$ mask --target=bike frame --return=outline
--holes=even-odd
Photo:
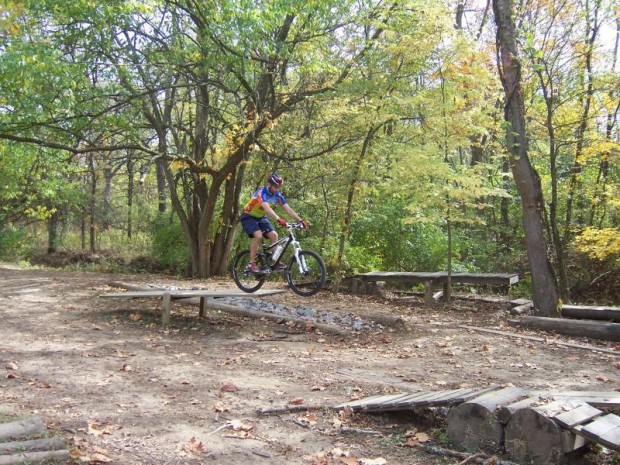
[[[288,231],[288,235],[274,243],[269,245],[262,244],[263,253],[274,250],[278,245],[282,245],[283,249],[275,264],[280,263],[281,259],[288,248],[290,244],[293,248],[293,252],[296,262],[298,265],[300,273],[307,271],[305,261],[302,256],[301,259],[299,253],[302,249],[299,241],[295,237],[293,232],[298,226],[294,222],[287,227]]]

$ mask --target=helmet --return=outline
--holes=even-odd
[[[268,183],[269,183],[278,187],[282,186],[284,181],[283,178],[276,173],[270,173],[268,177]]]

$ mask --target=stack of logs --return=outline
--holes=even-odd
[[[34,416],[20,420],[0,424],[0,465],[24,464],[25,463],[32,464],[50,461],[67,461],[71,458],[65,442],[62,438],[52,437],[47,437],[47,430],[40,417]]]

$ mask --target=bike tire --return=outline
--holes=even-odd
[[[309,250],[299,250],[299,258],[305,265],[305,270],[302,272],[294,255],[289,262],[286,273],[289,286],[294,292],[301,296],[310,296],[314,295],[323,287],[326,277],[326,268],[323,260],[316,252]]]
[[[243,250],[235,258],[231,267],[231,272],[233,279],[238,287],[243,291],[249,293],[255,292],[261,288],[266,278],[265,276],[261,276],[248,270],[247,268],[250,262],[250,250]]]

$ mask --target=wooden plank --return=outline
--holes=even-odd
[[[364,410],[377,408],[382,406],[386,403],[395,401],[402,398],[410,396],[412,394],[407,393],[401,394],[387,396],[383,396],[383,398],[373,399],[365,399],[360,402],[356,407],[356,408]]]
[[[260,290],[253,293],[248,293],[238,290],[168,290],[162,289],[160,290],[135,291],[102,294],[98,297],[109,298],[138,298],[161,297],[166,293],[170,294],[172,299],[177,299],[197,297],[211,297],[215,298],[220,297],[246,297],[246,298],[279,294],[284,292],[284,290]]]
[[[463,388],[430,392],[407,393],[403,394],[383,396],[374,396],[370,398],[338,405],[333,408],[337,409],[347,407],[357,410],[381,412],[392,411],[407,410],[423,406],[461,403],[484,394],[497,390],[499,386],[494,385],[486,388]]]
[[[620,427],[618,427],[599,437],[599,441],[608,447],[616,450],[620,450]]]
[[[405,408],[409,408],[418,405],[426,405],[427,401],[428,401],[443,395],[447,391],[441,391],[437,392],[426,392],[411,396],[400,400],[391,404],[390,407],[395,407],[396,409]],[[449,391],[450,393],[453,391]]]
[[[401,393],[403,394],[382,395],[378,395],[354,401],[343,403],[335,406],[334,409],[340,409],[348,407],[355,409],[360,408],[365,405],[378,405],[383,402],[411,395],[410,393]]]
[[[602,415],[602,411],[587,404],[583,403],[576,408],[556,415],[553,418],[563,426],[570,429],[577,425],[591,421],[593,419]]]
[[[385,409],[397,410],[432,405],[443,405],[447,403],[462,402],[464,398],[470,398],[476,396],[481,392],[481,388],[459,388],[461,389],[446,390],[431,392],[425,392],[408,395],[409,396],[383,403],[382,408]]]
[[[454,399],[462,399],[464,395],[470,394],[475,391],[479,391],[479,389],[471,388],[461,388],[459,389],[447,390],[434,393],[434,395],[424,399],[419,399],[416,404],[428,405],[432,404],[434,405],[439,404],[448,403]]]
[[[387,408],[388,407],[392,407],[403,402],[407,402],[413,399],[424,397],[429,395],[429,392],[426,391],[422,392],[410,393],[405,396],[398,398],[387,400],[381,403],[381,407]]]
[[[545,392],[544,394],[551,397],[554,400],[558,400],[570,398],[582,401],[594,407],[601,408],[607,408],[620,407],[620,393],[612,391],[562,391],[558,392]],[[533,395],[540,395],[544,392],[532,392]]]
[[[478,396],[481,392],[481,388],[464,388],[451,391],[444,391],[444,394],[437,395],[435,398],[431,398],[423,401],[420,405],[431,405],[435,406],[457,404]]]
[[[611,432],[620,426],[620,417],[613,414],[608,414],[596,419],[591,423],[584,425],[580,433],[594,440]]]

